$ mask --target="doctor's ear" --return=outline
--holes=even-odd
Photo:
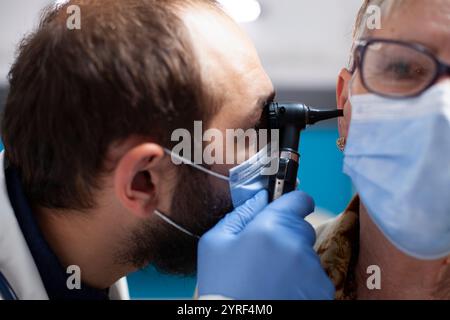
[[[349,91],[349,87],[351,84],[352,75],[348,69],[345,68],[340,71],[337,82],[336,91],[336,95],[337,105],[338,109],[344,109],[344,117],[339,118],[338,122],[340,137],[347,138],[347,136],[351,118],[351,106],[348,95]]]
[[[152,213],[157,205],[157,186],[159,186],[162,178],[162,160],[164,157],[164,151],[162,147],[156,144],[150,143],[143,143],[127,151],[120,159],[114,171],[114,192],[124,207],[134,214],[139,217],[146,217]]]

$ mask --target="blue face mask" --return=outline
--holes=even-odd
[[[419,97],[399,100],[389,99],[370,94],[351,97],[352,117],[345,151],[344,172],[350,176],[371,218],[387,238],[402,252],[419,259],[437,259],[445,257],[450,254],[450,82],[444,82],[433,87]]]
[[[171,152],[171,151],[165,148],[165,152],[170,155],[178,163],[184,163],[217,178],[228,182],[232,201],[234,208],[237,208],[255,195],[260,191],[268,188],[270,175],[274,173],[272,168],[278,168],[275,162],[279,159],[275,155],[275,151],[271,151],[270,145],[267,145],[256,154],[246,161],[237,166],[230,169],[228,177],[217,173],[206,168],[200,165],[195,164],[189,160]],[[191,236],[199,238],[199,237],[179,225],[173,221],[164,214],[158,211],[154,211],[156,215],[182,232]]]

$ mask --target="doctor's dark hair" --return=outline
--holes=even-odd
[[[170,148],[170,133],[177,128],[185,128],[191,131],[194,120],[206,120],[211,117],[218,102],[210,93],[202,79],[199,65],[187,29],[179,15],[180,10],[189,5],[206,5],[214,9],[218,8],[214,1],[202,0],[74,0],[59,7],[51,6],[45,12],[38,29],[20,43],[16,60],[9,74],[10,88],[2,121],[2,136],[8,161],[19,170],[25,192],[32,205],[50,208],[83,210],[95,206],[94,191],[101,188],[101,177],[106,173],[105,158],[111,145],[134,135]],[[67,23],[69,5],[78,5],[81,10],[81,30],[68,30]]]

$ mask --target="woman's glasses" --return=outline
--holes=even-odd
[[[354,56],[354,64],[352,67],[352,71],[359,67],[362,82],[368,91],[382,96],[394,98],[405,98],[418,96],[437,82],[439,78],[445,75],[450,75],[450,65],[444,63],[437,59],[431,51],[422,45],[394,40],[381,39],[357,40]]]

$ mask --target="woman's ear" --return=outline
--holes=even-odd
[[[338,109],[344,109],[344,117],[338,118],[338,124],[340,137],[347,138],[351,115],[351,105],[349,99],[349,87],[351,82],[352,76],[349,70],[344,68],[340,71],[337,82],[336,91],[336,95],[337,105]]]
[[[138,217],[146,217],[151,214],[156,208],[158,201],[157,196],[163,174],[161,172],[163,168],[162,161],[164,157],[164,151],[162,147],[156,144],[150,143],[144,143],[134,147],[126,152],[120,159],[114,171],[114,191],[123,206]]]

